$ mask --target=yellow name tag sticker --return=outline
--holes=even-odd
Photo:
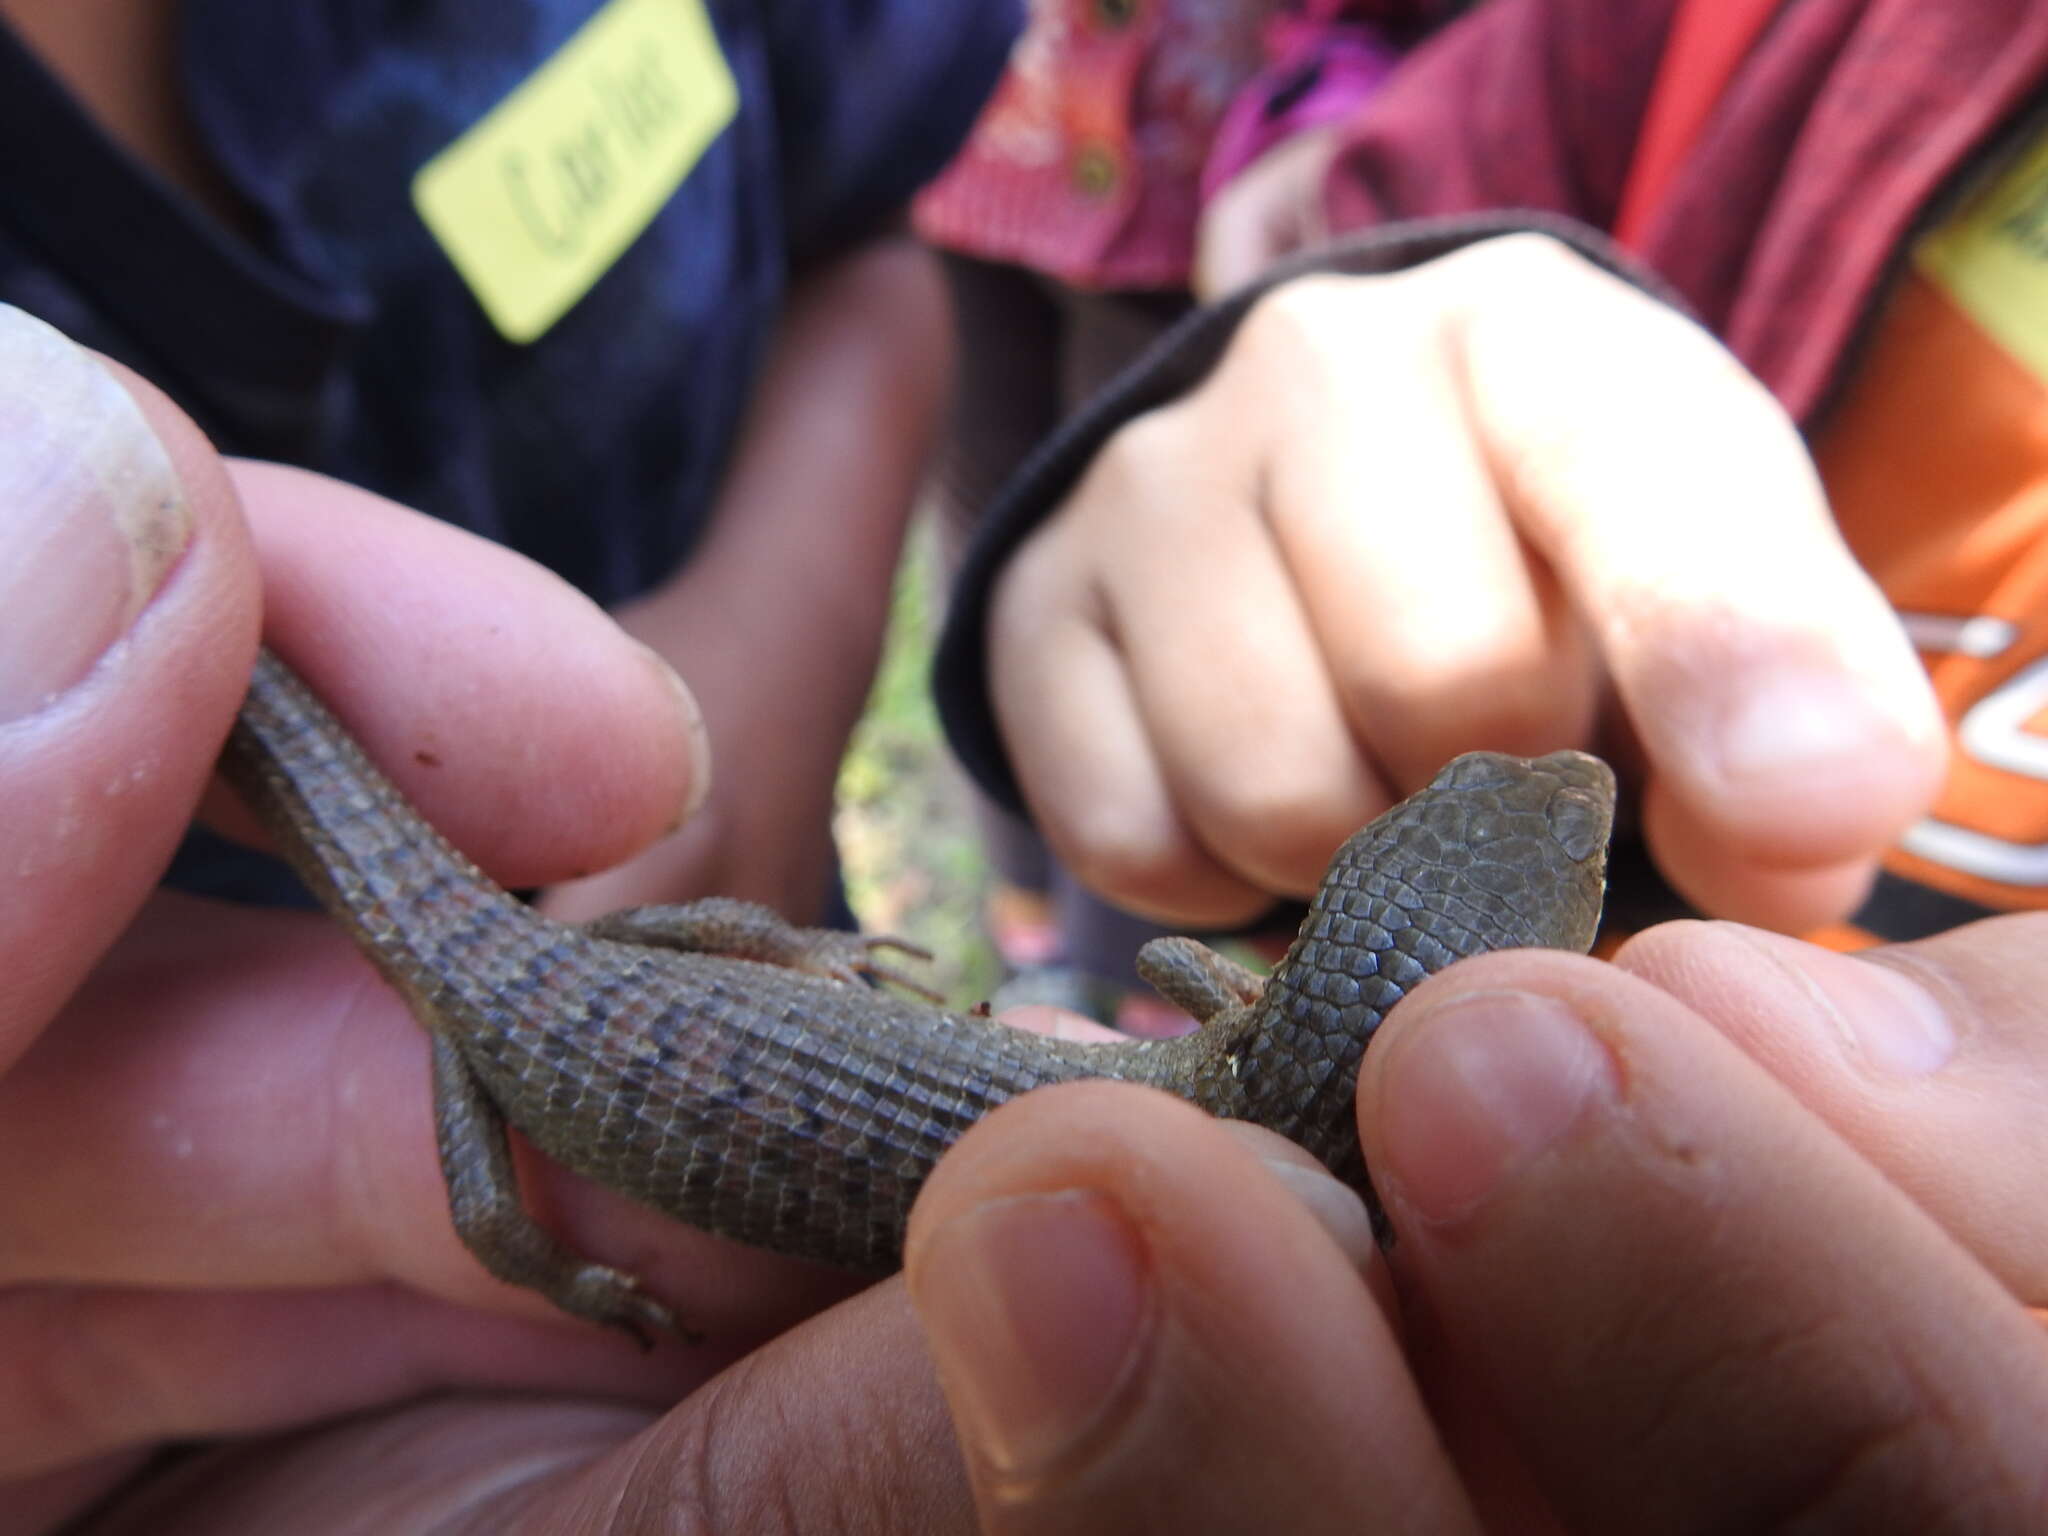
[[[529,343],[545,333],[616,261],[652,220],[736,112],[738,91],[701,0],[610,0],[524,83],[416,173],[411,190],[419,215],[503,337]]]
[[[2043,138],[1971,196],[1955,216],[1920,239],[1914,250],[1915,264],[1973,318],[1995,342],[2048,384],[2048,138]]]

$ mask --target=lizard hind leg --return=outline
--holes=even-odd
[[[1192,938],[1169,937],[1150,940],[1139,951],[1135,964],[1140,977],[1169,1002],[1185,1011],[1205,1026],[1229,1010],[1254,1004],[1264,992],[1265,978]]]
[[[931,960],[930,953],[901,939],[794,925],[765,905],[726,897],[709,897],[685,903],[627,908],[584,923],[585,932],[609,941],[750,960],[857,985],[867,977],[891,983],[936,1002],[939,995],[912,978],[876,960],[877,950],[892,949],[918,960]]]
[[[498,1279],[536,1291],[572,1315],[629,1332],[647,1349],[661,1332],[691,1337],[668,1308],[644,1294],[637,1280],[625,1272],[582,1259],[533,1219],[520,1198],[504,1121],[454,1044],[431,1032],[437,1142],[454,1228],[468,1250]]]

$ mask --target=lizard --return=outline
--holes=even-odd
[[[877,1275],[898,1265],[910,1207],[933,1164],[971,1124],[998,1104],[1040,1085],[1083,1078],[1114,1078],[1167,1090],[1216,1115],[1255,1121],[1299,1142],[1362,1195],[1380,1225],[1351,1113],[1359,1060],[1381,1018],[1414,984],[1462,956],[1502,947],[1590,948],[1598,924],[1615,789],[1606,763],[1574,750],[1531,759],[1469,752],[1349,839],[1334,857],[1292,945],[1266,978],[1188,938],[1154,939],[1138,956],[1141,975],[1199,1022],[1195,1033],[1157,1041],[1065,1042],[896,995],[868,980],[908,981],[876,957],[898,940],[792,926],[767,908],[727,898],[626,910],[582,925],[555,922],[494,882],[436,832],[293,671],[266,649],[222,754],[222,770],[312,892],[407,1003],[430,1042],[437,1143],[457,1235],[494,1276],[538,1291],[570,1314],[646,1336],[680,1325],[631,1275],[573,1253],[525,1210],[509,1150],[508,1125],[560,1164],[678,1220],[744,1243]]]

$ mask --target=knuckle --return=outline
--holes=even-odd
[[[1125,539],[1140,533],[1160,518],[1173,516],[1183,498],[1176,494],[1192,457],[1187,450],[1187,403],[1181,402],[1145,411],[1120,427],[1095,455],[1068,504],[1084,518],[1105,520],[1115,536]]]
[[[1908,1371],[1891,1371],[1883,1361],[1866,1358],[1862,1390],[1850,1410],[1854,1418],[1831,1426],[1819,1438],[1812,1456],[1787,1458],[1778,1480],[1758,1491],[1759,1528],[1778,1530],[1848,1530],[1873,1528],[1873,1522],[1901,1529],[1931,1529],[1943,1522],[1929,1497],[1934,1467],[1954,1466],[1958,1450],[1942,1407]],[[1758,1375],[1793,1380],[1812,1379],[1823,1362],[1845,1347],[1839,1327],[1824,1323],[1809,1330],[1791,1333],[1749,1358],[1748,1369]],[[1927,1522],[1896,1517],[1916,1505]]]
[[[1588,349],[1604,355],[1618,349],[1639,349],[1647,333],[1645,322],[1660,316],[1706,339],[1685,317],[1548,235],[1517,234],[1468,248],[1444,263],[1444,278],[1455,278],[1467,353],[1488,354],[1490,339],[1503,346],[1528,346],[1535,337],[1548,341],[1568,336],[1574,340],[1572,350],[1551,352],[1547,365],[1564,372],[1582,371],[1581,355]]]
[[[1550,668],[1507,671],[1479,670],[1454,679],[1441,679],[1427,691],[1401,688],[1398,684],[1351,702],[1356,716],[1374,721],[1373,739],[1399,789],[1405,793],[1424,785],[1443,764],[1463,752],[1482,750],[1529,756],[1569,746],[1585,747],[1592,738],[1598,697],[1590,686],[1577,686]]]
[[[1229,348],[1226,366],[1263,374],[1269,368],[1292,369],[1316,363],[1332,348],[1332,315],[1351,312],[1376,289],[1375,279],[1312,273],[1281,284],[1252,304]]]
[[[755,1422],[749,1380],[756,1369],[744,1359],[735,1370],[718,1376],[689,1398],[687,1411],[669,1416],[645,1450],[630,1463],[609,1529],[620,1533],[638,1530],[640,1516],[649,1509],[668,1509],[675,1530],[704,1536],[745,1531],[771,1535],[795,1530],[787,1499],[761,1487],[758,1461],[745,1455],[741,1443]]]
[[[1119,492],[1128,493],[1134,485],[1141,486],[1163,466],[1175,463],[1179,457],[1178,409],[1172,405],[1144,411],[1119,428],[1099,452],[1086,477],[1089,482],[1101,482],[1103,491],[1113,497]]]
[[[1475,245],[1445,263],[1469,262],[1462,321],[1468,356],[1497,359],[1513,347],[1544,358],[1545,371],[1561,381],[1601,380],[1614,401],[1660,410],[1672,385],[1664,370],[1679,369],[1734,387],[1748,406],[1783,415],[1768,392],[1717,339],[1687,315],[1548,235],[1526,232]],[[1660,389],[1644,392],[1639,381],[1652,374],[1660,378]]]
[[[1770,1530],[1847,1530],[1875,1528],[1873,1520],[1890,1524],[1901,1511],[1901,1494],[1911,1498],[1926,1485],[1928,1468],[1923,1432],[1917,1422],[1906,1418],[1874,1419],[1860,1426],[1832,1453],[1796,1469],[1796,1475],[1776,1492],[1775,1508],[1766,1518]],[[1913,1520],[1911,1528],[1932,1529]]]
[[[1941,1492],[1974,1485],[1992,1497],[1999,1484],[1993,1455],[1980,1454],[1971,1434],[1924,1370],[1903,1358],[1873,1350],[1855,1315],[1818,1315],[1765,1322],[1713,1352],[1675,1353],[1671,1343],[1696,1327],[1688,1302],[1668,1293],[1621,1303],[1613,1322],[1612,1348],[1670,1364],[1637,1403],[1630,1434],[1632,1459],[1643,1468],[1685,1467],[1694,1459],[1703,1421],[1728,1414],[1730,1406],[1772,1402],[1776,1383],[1825,1381],[1831,1385],[1825,1414],[1798,1426],[1776,1457],[1750,1463],[1742,1486],[1725,1489],[1725,1497],[1743,1512],[1742,1528],[1762,1531],[1962,1528]],[[1970,1474],[1955,1469],[1974,1462]]]
[[[1469,248],[1475,263],[1482,262],[1516,276],[1527,274],[1544,281],[1571,282],[1594,280],[1604,285],[1613,281],[1588,259],[1554,236],[1536,231],[1522,231],[1485,241]]]
[[[1086,885],[1125,898],[1135,898],[1168,888],[1189,868],[1188,852],[1156,837],[1144,835],[1122,818],[1086,814],[1059,831],[1056,839],[1062,859]]]
[[[876,1445],[876,1436],[845,1415],[820,1412],[816,1401],[803,1408],[801,1426],[777,1374],[748,1356],[692,1395],[684,1411],[671,1414],[630,1465],[605,1530],[640,1531],[650,1511],[662,1511],[661,1528],[701,1536],[775,1536],[779,1533],[866,1529],[878,1511],[862,1507],[873,1491],[872,1473],[892,1450],[901,1455],[903,1446]],[[762,1457],[764,1423],[780,1432],[802,1431],[808,1453],[801,1459]]]
[[[1632,287],[1552,235],[1528,230],[1479,241],[1414,272],[1451,286],[1474,311],[1490,308],[1543,310],[1560,302],[1569,305],[1610,295],[1634,295]]]
[[[989,591],[988,620],[992,653],[999,655],[1013,645],[1028,657],[1030,644],[1045,626],[1048,618],[1060,612],[1075,575],[1075,562],[1061,528],[1049,527],[1039,536],[1023,543],[1005,564]]]
[[[1380,646],[1375,663],[1338,672],[1342,712],[1355,740],[1404,792],[1420,786],[1448,759],[1467,750],[1488,750],[1527,755],[1591,742],[1602,697],[1604,673],[1588,627],[1562,602],[1539,593],[1531,602],[1504,588],[1478,603],[1421,614],[1405,624],[1400,640]]]
[[[1321,776],[1252,771],[1222,775],[1205,793],[1192,815],[1206,842],[1230,866],[1251,870],[1264,880],[1296,893],[1313,886],[1334,849],[1358,826],[1355,810],[1332,794]]]
[[[1229,923],[1253,916],[1267,903],[1265,895],[1218,871],[1192,844],[1130,835],[1129,830],[1100,819],[1052,842],[1063,863],[1082,884],[1114,903],[1134,912],[1171,921]]]

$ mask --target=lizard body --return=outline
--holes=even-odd
[[[1012,1096],[1051,1082],[1106,1076],[1164,1088],[1217,1115],[1254,1120],[1300,1142],[1371,1200],[1351,1115],[1358,1061],[1381,1016],[1418,980],[1469,953],[1528,944],[1585,950],[1598,922],[1614,779],[1599,759],[1568,751],[1531,761],[1471,753],[1350,839],[1335,857],[1291,950],[1265,981],[1189,940],[1157,940],[1140,959],[1148,978],[1203,1022],[1196,1034],[1164,1041],[1066,1042],[1013,1030],[984,1015],[943,1011],[861,983],[873,941],[788,927],[765,910],[726,900],[637,910],[581,926],[553,922],[496,885],[434,831],[294,674],[264,652],[222,764],[309,886],[406,1000],[432,1041],[439,1144],[457,1230],[494,1274],[538,1289],[575,1314],[634,1328],[674,1322],[625,1275],[569,1253],[523,1210],[505,1138],[510,1123],[560,1163],[686,1223],[747,1243],[874,1273],[897,1263],[910,1207],[932,1164],[976,1118]]]

